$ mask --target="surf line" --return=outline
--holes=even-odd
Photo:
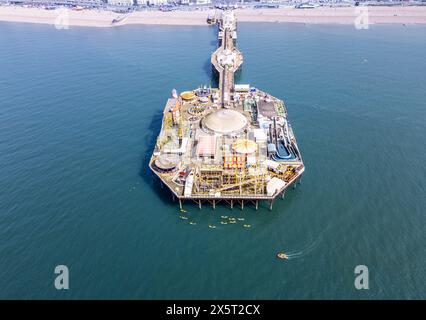
[[[190,306],[188,307],[186,306],[182,307],[175,304],[172,305],[174,306],[168,306],[167,309],[166,314],[169,315],[191,315],[195,318],[198,317],[199,313],[201,307]]]

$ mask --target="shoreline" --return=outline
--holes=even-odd
[[[136,11],[125,15],[106,10],[86,9],[81,11],[60,9],[62,11],[54,10],[47,10],[40,8],[28,8],[17,6],[0,6],[0,22],[37,23],[54,25],[59,29],[63,29],[68,26],[97,27],[112,27],[126,25],[158,25],[207,26],[207,17],[213,15],[216,10],[184,11],[172,11],[168,12],[156,11]],[[353,25],[358,15],[356,11],[358,7],[321,7],[313,9],[298,9],[286,7],[275,9],[235,9],[238,22],[296,23],[307,24],[324,24]],[[426,6],[418,6],[384,7],[373,6],[368,8],[368,24],[426,24]],[[114,24],[113,19],[124,19]]]

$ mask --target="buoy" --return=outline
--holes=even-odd
[[[242,218],[236,218],[240,221],[244,221],[246,219]]]
[[[209,228],[213,228],[213,229],[217,227],[214,225],[209,225]]]
[[[229,217],[227,216],[223,216],[225,215],[221,216],[221,218],[225,219]]]
[[[229,223],[234,224],[237,222],[234,220],[230,220]]]
[[[221,221],[221,225],[222,224],[226,225],[228,223],[224,221]]]
[[[279,252],[278,254],[277,252],[277,257],[280,259],[288,259],[287,255],[285,253],[281,252]]]
[[[182,219],[187,220],[188,218],[189,217],[181,216],[179,217]]]
[[[192,221],[190,221],[189,224],[194,225],[196,225],[196,222]]]
[[[252,226],[248,224],[244,224],[243,227],[248,228],[250,228]]]

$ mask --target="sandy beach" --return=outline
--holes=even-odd
[[[196,11],[173,11],[169,12],[153,11],[144,11],[131,13],[125,19],[118,23],[112,23],[113,20],[124,16],[110,11],[90,10],[46,10],[38,8],[28,8],[13,6],[0,6],[0,21],[50,24],[58,26],[73,26],[106,27],[127,24],[172,25],[206,25],[207,16],[214,14],[214,10]],[[320,7],[320,8],[302,10],[293,8],[265,9],[236,9],[237,21],[244,22],[302,23],[309,24],[354,24],[358,14],[355,7],[337,8]],[[368,7],[368,23],[373,24],[426,24],[426,6],[411,7]]]

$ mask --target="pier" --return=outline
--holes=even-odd
[[[298,184],[305,169],[295,136],[287,116],[287,110],[283,101],[263,91],[248,84],[235,84],[235,74],[243,62],[243,55],[237,48],[237,20],[232,10],[227,10],[213,20],[218,28],[218,47],[211,55],[212,66],[219,76],[218,88],[210,88],[204,86],[178,94],[174,90],[164,109],[161,130],[149,165],[152,171],[170,191],[173,199],[177,199],[181,210],[185,200],[195,202],[201,210],[203,204],[210,204],[214,209],[218,203],[226,203],[232,207],[239,206],[243,209],[245,205],[252,204],[257,210],[261,201],[267,202],[269,209],[273,209],[273,203],[276,198],[283,198],[287,189]]]

